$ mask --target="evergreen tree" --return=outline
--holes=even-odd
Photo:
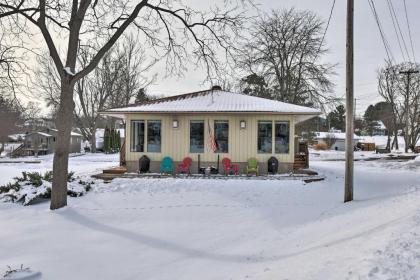
[[[119,152],[121,148],[121,138],[120,131],[117,131],[117,151]]]
[[[338,130],[345,131],[345,109],[343,105],[338,105],[335,110],[329,113],[327,117],[328,122],[331,129],[333,128]]]
[[[265,81],[264,77],[260,76],[256,74],[252,74],[245,77],[241,80],[241,86],[243,89],[243,93],[248,95],[260,97],[270,99],[272,99],[271,91],[268,86],[268,85]]]
[[[136,95],[134,104],[141,104],[145,102],[150,100],[150,97],[147,95],[146,90],[145,88],[140,88]]]
[[[366,110],[364,114],[364,130],[368,135],[372,136],[374,128],[378,125],[377,121],[382,121],[388,131],[393,130],[394,126],[392,119],[392,107],[390,103],[384,102],[379,102],[374,105],[370,105]]]
[[[104,151],[105,153],[109,153],[110,144],[109,137],[110,139],[109,131],[108,127],[106,127],[104,133]]]
[[[112,153],[114,152],[114,129],[112,128],[110,128],[110,137],[109,152]]]
[[[369,105],[364,114],[364,129],[367,135],[372,136],[374,128],[377,124],[377,122],[376,122],[378,119],[376,115],[375,105]]]

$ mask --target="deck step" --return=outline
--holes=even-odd
[[[127,168],[123,166],[119,166],[119,167],[112,168],[103,170],[103,173],[106,174],[123,174],[127,172]]]

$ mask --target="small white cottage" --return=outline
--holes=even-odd
[[[346,133],[342,132],[339,129],[338,131],[322,132],[315,132],[315,138],[318,144],[322,144],[331,145],[330,149],[333,150],[341,151],[345,151],[345,145]],[[354,134],[353,138],[353,142],[356,147],[357,144],[362,138]]]
[[[217,160],[227,157],[243,168],[251,157],[256,158],[260,163],[260,173],[266,172],[268,158],[273,157],[278,158],[280,171],[292,171],[295,155],[295,148],[294,133],[296,124],[320,114],[320,110],[226,91],[217,86],[207,90],[163,98],[147,102],[141,105],[111,109],[102,114],[122,118],[126,121],[125,149],[124,147],[126,165],[129,171],[134,172],[138,170],[138,159],[144,155],[151,159],[151,172],[158,172],[160,163],[164,156],[170,156],[176,164],[182,161],[187,156],[193,159],[193,170],[197,170],[199,159],[201,166],[215,166]]]

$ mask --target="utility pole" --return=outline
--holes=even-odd
[[[405,71],[401,71],[398,73],[402,74],[407,75],[407,84],[406,88],[405,105],[405,122],[404,137],[406,140],[404,141],[408,144],[409,143],[408,138],[409,124],[409,112],[410,114],[409,105],[409,93],[410,89],[411,75],[414,74],[419,73],[419,71],[417,70],[409,70]],[[405,145],[405,152],[408,152],[408,145]]]
[[[353,31],[354,15],[354,0],[347,0],[347,15],[346,48],[346,144],[345,181],[344,202],[348,202],[353,200],[353,191],[354,151],[353,139],[354,131],[354,67],[353,69],[354,63],[353,37],[354,29]]]

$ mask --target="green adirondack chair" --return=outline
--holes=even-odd
[[[251,173],[255,173],[258,177],[258,162],[256,158],[249,158],[248,161],[246,169],[247,176],[248,175]]]
[[[165,173],[174,175],[174,169],[173,162],[172,158],[167,156],[163,158],[160,167],[160,172],[161,174]]]

